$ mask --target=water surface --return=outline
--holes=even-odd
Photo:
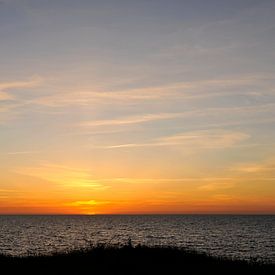
[[[0,216],[0,253],[12,255],[44,254],[75,249],[101,243],[107,243],[117,245],[125,244],[130,237],[134,245],[141,244],[150,245],[168,245],[204,251],[213,255],[246,259],[255,258],[275,262],[275,216],[262,216],[202,215],[106,215],[102,216]]]

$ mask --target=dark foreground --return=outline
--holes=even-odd
[[[94,274],[190,274],[228,274],[232,275],[237,274],[275,274],[275,265],[269,265],[261,263],[240,261],[217,258],[211,257],[206,255],[174,248],[158,248],[160,247],[151,248],[140,246],[134,248],[131,246],[127,246],[119,248],[100,246],[86,250],[48,256],[14,257],[0,256],[0,274],[34,274],[38,275],[43,274],[67,274],[83,275]]]

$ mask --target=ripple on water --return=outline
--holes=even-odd
[[[108,243],[116,245],[125,244],[131,238],[133,244],[160,245],[170,245],[193,249],[219,256],[235,257],[246,259],[256,258],[275,262],[275,216],[226,216],[192,215],[162,216],[157,216],[0,216],[0,252],[11,255],[22,255],[39,253],[44,254],[75,249],[99,243]]]

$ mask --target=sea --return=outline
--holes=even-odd
[[[72,250],[85,248],[100,244],[105,245],[123,246],[131,239],[132,245],[163,246],[172,246],[206,253],[211,255],[248,260],[257,260],[275,263],[275,215],[92,215],[88,216],[68,215],[46,215],[20,216],[0,216],[0,254],[19,256],[49,254],[60,252],[67,252]]]

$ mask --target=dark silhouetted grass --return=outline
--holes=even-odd
[[[233,260],[207,256],[208,255],[171,247],[149,247],[141,246],[133,247],[129,245],[122,247],[111,247],[100,245],[89,249],[81,250],[60,254],[56,254],[48,256],[40,256],[18,257],[0,256],[0,274],[34,274],[38,275],[51,274],[73,274],[77,275],[100,274],[212,274],[228,274],[232,275],[243,274],[258,274],[262,275],[267,274],[275,274],[275,265],[256,262],[249,262],[238,260]]]

